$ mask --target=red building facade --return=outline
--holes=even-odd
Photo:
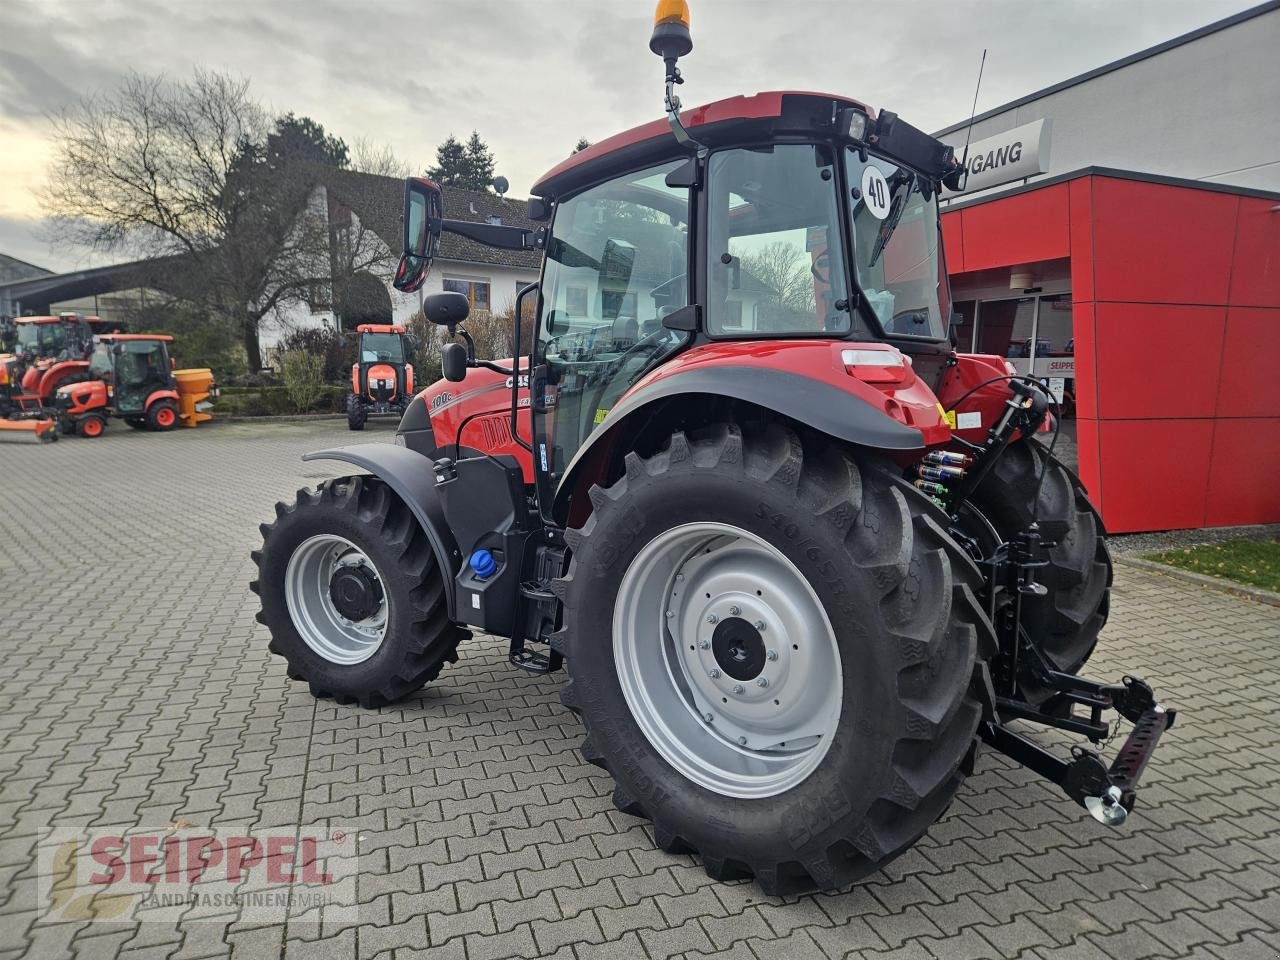
[[[1091,167],[996,196],[952,204],[943,215],[944,239],[962,350],[1001,353],[1060,389],[1077,444],[1080,475],[1111,532],[1122,532],[1280,522],[1280,195]]]

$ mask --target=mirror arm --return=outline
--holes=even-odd
[[[462,338],[466,344],[467,352],[467,366],[475,368],[485,368],[504,375],[513,376],[512,370],[490,361],[476,358],[474,340],[466,330],[456,326],[450,329],[453,334]]]
[[[455,325],[450,325],[448,329],[452,335],[459,336],[463,339],[466,345],[467,353],[467,366],[476,366],[475,347],[474,341],[470,334],[464,329],[459,328]]]
[[[447,219],[443,219],[439,221],[441,230],[460,235],[492,247],[515,250],[532,250],[537,247],[535,231],[508,225],[484,223]]]

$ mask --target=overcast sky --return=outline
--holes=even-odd
[[[250,78],[255,94],[274,109],[312,116],[334,134],[389,144],[417,169],[429,163],[440,139],[477,130],[489,143],[518,197],[583,136],[593,141],[661,114],[661,63],[648,50],[653,0],[347,0],[0,0],[0,251],[60,271],[90,262],[81,250],[54,249],[42,238],[37,193],[52,146],[47,117],[89,92],[112,87],[127,70],[185,76],[196,65],[233,71]],[[849,95],[893,110],[918,127],[931,131],[968,116],[981,49],[989,48],[979,112],[1254,5],[1240,0],[776,0],[692,0],[695,50],[683,63],[685,105],[768,89],[809,89]]]

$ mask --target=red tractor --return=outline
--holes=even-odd
[[[939,191],[965,176],[953,150],[889,113],[840,95],[782,92],[735,98],[680,112],[677,59],[692,48],[684,3],[663,0],[650,46],[666,60],[667,117],[609,138],[568,158],[535,183],[529,212],[538,230],[444,219],[440,188],[421,178],[407,181],[400,290],[419,288],[444,230],[500,248],[545,251],[541,280],[520,293],[537,299],[535,334],[508,362],[479,361],[461,342],[444,347],[444,381],[423,390],[404,415],[396,442],[323,450],[305,458],[343,461],[364,471],[302,491],[266,525],[254,583],[272,649],[315,695],[381,708],[434,679],[473,631],[510,638],[510,663],[535,674],[568,668],[562,700],[585,724],[584,758],[610,771],[618,809],[650,819],[663,850],[696,852],[713,878],[753,876],[768,893],[846,886],[903,852],[946,811],[984,743],[1047,778],[1104,824],[1121,824],[1134,806],[1139,777],[1174,715],[1139,678],[1111,684],[1078,677],[1107,618],[1111,568],[1102,525],[1078,479],[1053,456],[1052,398],[999,357],[959,354],[949,340],[950,304],[938,213]],[[1112,709],[1135,725],[1112,762],[1080,745],[1064,756],[1013,728],[1020,719],[1104,742]],[[466,298],[447,292],[425,298],[425,316],[465,339]]]
[[[358,328],[358,355],[351,372],[352,392],[348,397],[346,406],[349,430],[362,431],[368,415],[392,413],[402,417],[414,395],[414,372],[409,360],[411,338],[403,326],[395,325],[361,324]]]
[[[93,438],[105,432],[109,416],[118,416],[133,428],[166,431],[178,426],[180,398],[168,349],[173,337],[159,334],[111,334],[97,338],[87,369],[89,379],[65,385],[56,392],[55,407],[61,432]]]

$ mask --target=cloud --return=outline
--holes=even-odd
[[[0,5],[0,122],[31,124],[133,71],[186,76],[195,65],[229,70],[250,78],[255,94],[277,111],[310,115],[340,137],[390,143],[401,157],[420,170],[446,135],[479,131],[492,146],[516,196],[568,153],[580,135],[594,141],[661,114],[661,65],[647,49],[652,3],[647,0],[496,0],[351,3],[347,0],[163,0],[1,0]],[[933,130],[967,116],[981,49],[990,49],[979,109],[995,105],[1249,6],[1248,0],[1077,0],[1068,4],[1037,0],[987,0],[981,5],[928,0],[873,4],[834,0],[692,0],[695,49],[683,66],[687,82],[680,92],[687,105],[765,89],[815,89],[843,93],[891,108],[916,126]],[[4,158],[0,156],[0,202],[6,189]]]

